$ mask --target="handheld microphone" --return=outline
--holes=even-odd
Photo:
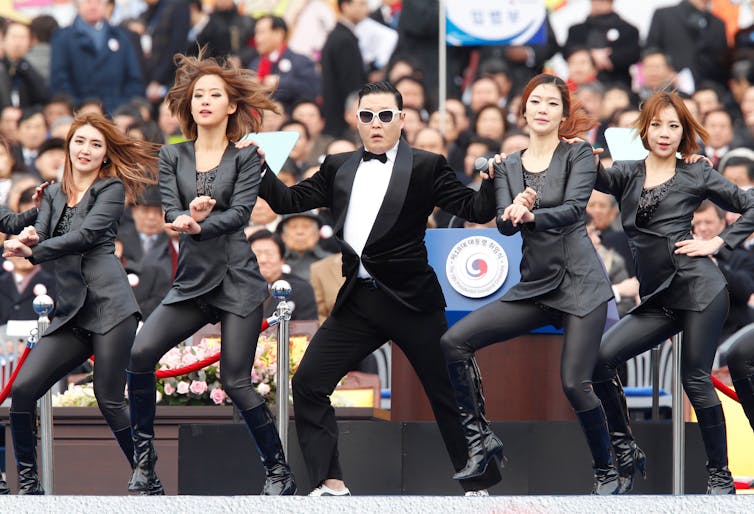
[[[481,156],[475,159],[474,164],[474,168],[475,172],[479,173],[484,172],[488,172],[489,168],[489,162],[494,158],[495,152],[488,152]]]

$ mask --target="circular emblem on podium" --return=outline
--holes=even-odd
[[[446,275],[450,284],[459,294],[471,298],[481,298],[494,294],[503,284],[508,274],[508,258],[502,246],[496,241],[490,238],[482,236],[472,236],[463,239],[454,245],[447,257],[446,264]]]

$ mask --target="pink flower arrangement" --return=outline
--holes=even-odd
[[[176,377],[158,379],[157,384],[159,403],[166,405],[226,405],[232,403],[221,385],[219,361],[200,370]],[[258,393],[263,396],[268,403],[275,403],[277,361],[277,345],[274,330],[270,330],[271,336],[262,334],[259,338],[251,378]],[[177,369],[189,365],[206,358],[220,351],[220,338],[204,338],[198,345],[190,346],[180,345],[167,352],[160,361],[158,369],[163,370]],[[296,370],[308,343],[307,336],[295,336],[290,338],[290,377]]]

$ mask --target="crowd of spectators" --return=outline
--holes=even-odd
[[[65,138],[74,114],[94,110],[110,116],[125,132],[162,144],[181,140],[179,126],[162,102],[176,71],[172,55],[180,52],[229,59],[256,71],[259,80],[273,90],[279,112],[264,112],[264,131],[287,130],[298,132],[299,140],[279,176],[291,185],[315,173],[325,154],[354,150],[358,144],[355,91],[369,80],[390,80],[403,95],[405,119],[404,137],[414,146],[444,155],[462,183],[478,188],[479,177],[473,161],[480,156],[514,152],[528,146],[527,130],[519,113],[521,88],[533,75],[550,69],[552,59],[560,54],[567,67],[560,72],[585,110],[599,120],[599,125],[583,137],[604,151],[601,159],[610,160],[604,134],[608,127],[630,127],[638,116],[641,101],[656,89],[668,87],[683,91],[688,105],[711,136],[701,150],[721,173],[745,189],[754,182],[754,25],[733,26],[710,10],[724,1],[688,0],[654,10],[646,36],[615,12],[613,0],[591,0],[589,16],[569,29],[565,39],[559,42],[546,19],[547,40],[543,44],[448,48],[447,77],[437,76],[438,0],[346,0],[301,0],[292,8],[245,14],[233,0],[214,0],[211,8],[200,0],[144,0],[142,14],[113,23],[114,0],[77,0],[75,21],[63,28],[48,14],[27,21],[17,15],[1,20],[0,32],[0,200],[15,210],[37,182],[59,177],[66,153]],[[249,221],[250,244],[264,254],[259,259],[265,279],[290,278],[307,286],[296,303],[307,317],[324,319],[330,297],[307,284],[318,280],[312,268],[328,273],[339,263],[328,212],[310,212],[281,218],[260,198]],[[158,190],[150,190],[127,210],[121,225],[121,256],[148,314],[171,282],[179,249],[176,235],[165,231]],[[622,312],[635,304],[638,291],[632,257],[617,222],[617,207],[612,199],[596,194],[589,203],[590,229],[598,252],[607,262]],[[18,295],[0,295],[0,325],[13,318],[13,303],[24,297],[29,273],[37,273],[41,284],[46,272],[7,262],[3,268],[14,277]],[[752,291],[738,291],[737,325],[752,322]],[[464,227],[466,223],[438,210],[427,222],[432,227]],[[440,110],[438,80],[446,80],[448,97]],[[736,18],[754,24],[754,13]],[[745,258],[754,259],[750,243]]]

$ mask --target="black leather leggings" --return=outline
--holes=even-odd
[[[225,311],[217,311],[221,324],[222,347],[220,360],[221,380],[224,389],[238,409],[242,411],[261,405],[264,401],[254,388],[251,381],[251,375],[262,318],[262,305],[245,318]],[[189,300],[168,305],[161,304],[154,310],[140,330],[133,345],[128,370],[136,372],[148,372],[154,370],[161,357],[170,349],[193,334],[204,325],[215,321],[213,313],[202,307],[197,301]]]
[[[754,323],[744,327],[730,337],[736,339],[729,349],[727,356],[727,362],[731,376],[733,380],[743,380],[754,376]]]
[[[93,354],[95,358],[93,377],[94,392],[100,409],[106,421],[114,432],[130,427],[129,415],[124,394],[126,379],[125,372],[137,326],[136,316],[130,316],[105,334],[95,334],[79,330],[70,326],[65,326],[49,336],[44,336],[29,354],[12,387],[12,397],[11,412],[33,412],[37,400],[51,387]]]
[[[562,324],[564,331],[563,347],[561,361],[561,381],[564,392],[576,412],[588,411],[601,404],[591,387],[592,374],[597,358],[597,354],[606,319],[607,303],[603,304],[582,318],[545,307],[533,301],[517,301],[513,302],[493,301],[464,317],[442,336],[441,345],[448,363],[470,359],[476,351],[491,344],[507,340],[548,324]]]
[[[599,354],[599,358],[594,377],[595,382],[610,380],[616,373],[617,367],[629,359],[654,347],[679,332],[683,331],[681,355],[681,372],[683,387],[695,410],[716,406],[720,402],[712,384],[710,374],[721,330],[728,312],[729,296],[727,289],[723,289],[703,311],[666,310],[659,306],[649,306],[637,314],[630,314],[623,318],[604,335]]]

